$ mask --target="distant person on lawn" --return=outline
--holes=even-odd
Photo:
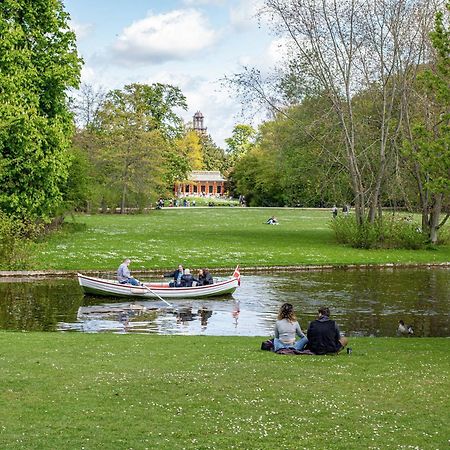
[[[183,266],[180,264],[177,269],[173,272],[164,274],[163,277],[172,278],[174,279],[174,281],[169,283],[170,288],[171,287],[181,287],[182,285],[182,277],[184,273],[184,271]]]
[[[321,307],[318,311],[318,318],[311,322],[307,331],[308,347],[313,353],[318,354],[339,353],[348,343],[348,338],[341,336],[339,328],[335,321],[330,319],[330,312],[328,307]]]
[[[130,271],[128,267],[131,262],[130,258],[126,258],[119,267],[117,271],[117,280],[118,280],[120,284],[129,284],[137,286],[142,284],[141,283],[133,277],[131,275]]]
[[[289,303],[284,303],[280,308],[277,321],[275,325],[274,350],[277,351],[284,348],[292,348],[299,351],[303,349],[308,342],[308,339],[303,332],[295,315],[293,305]],[[296,341],[296,336],[300,336],[300,339]]]
[[[275,216],[271,216],[266,222],[266,224],[275,225],[279,225],[279,223]]]

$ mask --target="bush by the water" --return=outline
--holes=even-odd
[[[9,217],[0,211],[0,269],[7,270],[14,270],[27,268],[30,262],[31,252],[31,238],[35,233],[35,227],[13,218]]]
[[[427,238],[422,232],[418,224],[406,217],[399,217],[393,215],[376,220],[373,224],[367,221],[362,224],[357,224],[355,217],[351,216],[337,217],[331,223],[331,227],[338,242],[343,244],[347,244],[355,248],[389,248],[420,249],[425,247],[427,243]]]

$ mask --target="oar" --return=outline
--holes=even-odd
[[[151,293],[170,307],[174,309],[175,309],[173,305],[172,304],[168,302],[158,294],[151,289],[147,286],[143,284],[142,287],[143,287],[149,291]]]

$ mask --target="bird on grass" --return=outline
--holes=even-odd
[[[399,320],[398,325],[397,334],[398,336],[407,335],[412,335],[414,334],[414,330],[412,326],[413,325],[410,325],[406,326],[403,320]]]

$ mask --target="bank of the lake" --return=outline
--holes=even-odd
[[[450,262],[450,244],[422,250],[367,250],[350,248],[336,243],[329,225],[331,218],[331,211],[316,209],[259,208],[231,208],[171,208],[150,211],[147,215],[79,215],[67,219],[67,226],[61,231],[53,234],[35,247],[36,256],[30,269],[46,270],[114,270],[125,256],[133,259],[132,270],[165,269],[175,267],[181,262],[188,267],[233,267],[238,263],[244,267],[300,266],[306,265],[413,264],[435,264]],[[267,217],[276,216],[281,225],[274,226],[265,224]],[[442,232],[447,233],[449,228],[448,224]]]
[[[446,449],[450,436],[448,425],[450,340],[443,338],[356,338],[352,340],[353,355],[323,356],[282,356],[258,350],[262,338],[203,337],[57,333],[24,333],[0,332],[0,364],[2,371],[0,422],[0,437],[3,449],[105,448],[124,449],[227,449],[319,448],[348,449],[376,448],[391,449],[405,448]]]

